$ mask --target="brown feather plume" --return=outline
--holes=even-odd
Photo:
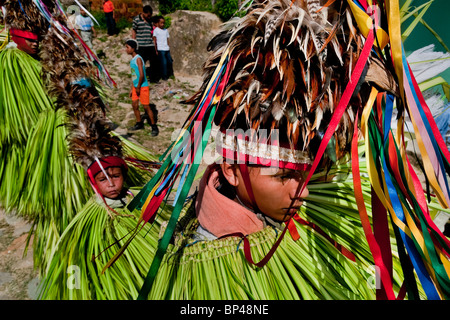
[[[243,18],[237,19],[233,27],[218,34],[207,47],[213,52],[204,66],[204,82],[198,93],[187,102],[196,103],[200,97],[220,60],[221,55],[227,48],[232,51],[233,63],[228,83],[224,91],[223,98],[215,116],[215,124],[222,128],[238,127],[242,128],[279,129],[288,141],[300,149],[310,152],[313,157],[320,140],[327,128],[335,108],[339,102],[351,74],[355,66],[365,39],[359,32],[345,1],[331,1],[324,7],[325,1],[313,0],[279,0],[275,1],[254,1]],[[335,133],[336,147],[339,156],[349,150],[354,124],[354,116],[357,110],[363,108],[368,97],[367,82],[372,81],[381,83],[380,87],[386,90],[394,91],[392,77],[386,69],[381,79],[370,78],[361,80],[360,91],[355,93]],[[379,63],[371,63],[376,67],[386,67]]]
[[[34,4],[32,0],[4,0],[2,4],[6,11],[6,15],[4,18],[4,22],[9,29],[28,30],[42,37],[46,34],[49,24],[45,18],[41,14],[37,7]],[[50,0],[44,0],[43,2],[49,10],[53,10],[55,6],[54,2]]]
[[[56,107],[65,109],[67,115],[65,124],[68,129],[69,150],[76,162],[80,164],[86,169],[96,160],[109,156],[123,157],[121,140],[117,137],[111,135],[111,129],[105,115],[106,107],[96,87],[96,83],[101,81],[96,77],[96,69],[92,62],[86,58],[75,38],[70,35],[61,33],[55,28],[51,28],[42,42],[42,49],[40,54],[43,71],[44,79],[49,92],[56,100]],[[68,26],[64,17],[55,12],[54,16],[62,25]]]

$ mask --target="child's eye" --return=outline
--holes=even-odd
[[[292,178],[291,176],[287,175],[277,175],[279,176],[275,176],[275,178],[283,183],[284,183]]]
[[[292,178],[288,175],[277,175],[276,177],[279,179],[283,180]]]

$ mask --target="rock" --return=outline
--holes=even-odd
[[[6,222],[10,225],[14,227],[14,231],[13,235],[15,238],[20,236],[25,233],[26,233],[30,230],[31,226],[31,224],[23,220],[23,219],[13,215],[5,215],[4,217]]]
[[[11,282],[14,278],[12,274],[8,272],[1,272],[0,270],[0,286],[4,285],[3,284]]]
[[[194,11],[180,10],[168,15],[171,19],[171,24],[169,28],[171,54],[174,61],[173,64],[174,72],[183,75],[202,75],[202,68],[209,55],[207,51],[207,46],[210,41],[216,34],[220,32],[221,20],[214,14],[207,12],[200,12]]]

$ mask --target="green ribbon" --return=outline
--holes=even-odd
[[[212,121],[216,110],[217,104],[211,108],[205,130],[202,137],[201,152],[196,150],[193,163],[189,171],[188,175],[178,198],[164,234],[160,242],[159,243],[157,251],[151,265],[148,273],[139,293],[137,300],[146,300],[151,289],[155,278],[173,234],[180,214],[184,206],[184,201],[186,198],[193,182],[209,138],[209,135],[211,131]]]

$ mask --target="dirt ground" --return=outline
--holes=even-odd
[[[145,129],[134,132],[127,130],[135,124],[135,117],[133,113],[129,96],[131,81],[129,61],[131,60],[131,56],[126,54],[123,43],[129,38],[130,31],[126,30],[119,35],[111,37],[103,36],[99,36],[94,42],[95,48],[105,54],[101,59],[117,85],[117,88],[109,88],[106,90],[107,100],[111,109],[109,115],[114,124],[114,131],[129,139],[137,141],[154,154],[159,155],[163,153],[169,145],[174,131],[182,126],[189,113],[190,106],[180,103],[184,99],[190,97],[199,87],[201,83],[201,77],[197,76],[184,75],[175,71],[175,76],[167,81],[160,81],[155,84],[150,84],[150,97],[151,103],[155,104],[158,111],[158,125],[160,133],[157,137],[151,136],[151,127],[145,122]],[[141,114],[145,113],[141,106]]]
[[[189,112],[189,106],[179,102],[191,96],[199,87],[201,83],[201,77],[197,76],[184,75],[175,71],[175,77],[166,81],[161,81],[155,84],[151,84],[150,99],[155,104],[158,111],[158,125],[160,133],[157,137],[151,136],[151,128],[146,122],[145,129],[130,133],[127,129],[135,124],[135,119],[132,109],[129,94],[131,82],[129,62],[131,58],[125,51],[123,43],[130,35],[130,30],[125,30],[120,35],[109,37],[105,34],[100,34],[94,41],[95,49],[100,52],[99,56],[113,79],[118,85],[114,88],[106,88],[106,95],[110,108],[108,116],[113,124],[114,131],[130,140],[139,143],[153,154],[158,156],[162,154],[170,144],[174,132],[181,127]],[[33,266],[32,248],[24,255],[25,244],[31,225],[25,221],[10,214],[7,215],[0,209],[0,300],[26,300],[35,299],[39,282],[37,272]],[[141,108],[141,113],[145,112]]]

